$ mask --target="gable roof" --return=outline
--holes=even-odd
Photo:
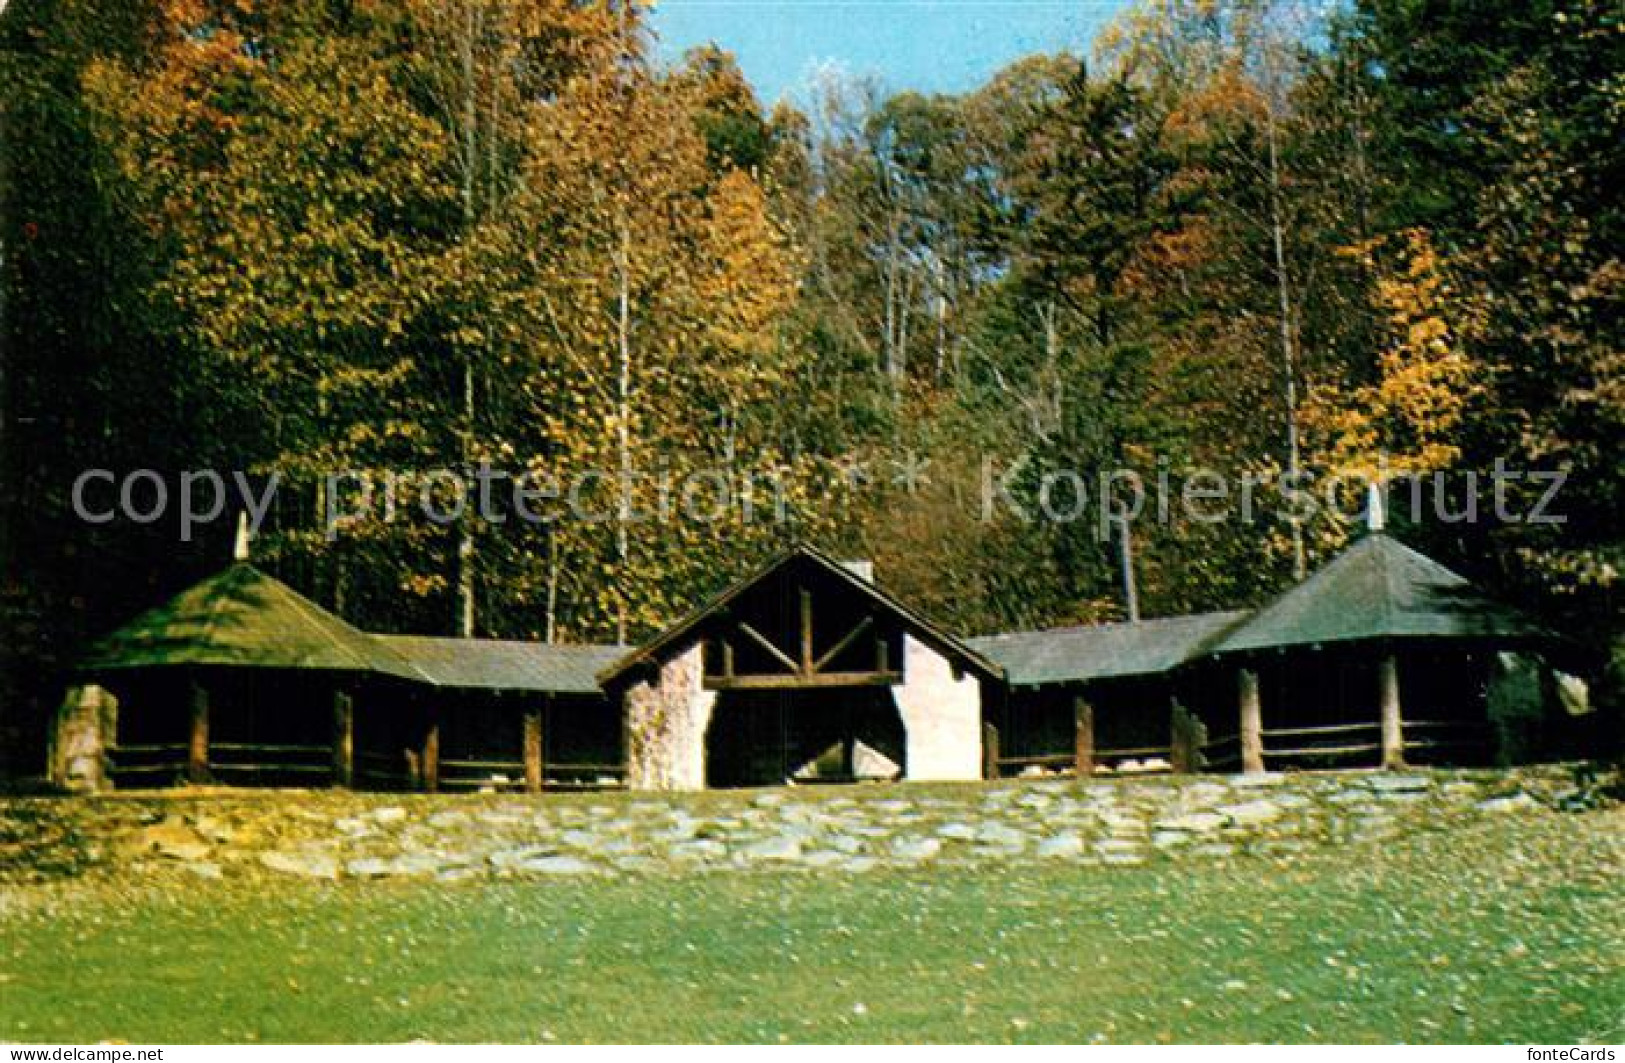
[[[1442,638],[1543,639],[1555,636],[1529,618],[1484,596],[1462,576],[1383,533],[1373,531],[1300,583],[1280,595],[1210,648],[1215,655],[1291,646],[1388,638]]]
[[[78,667],[83,671],[169,666],[222,666],[382,673],[421,681],[424,677],[386,647],[276,579],[241,561],[193,586],[95,643]]]
[[[518,641],[403,635],[373,635],[373,640],[395,655],[406,660],[429,681],[440,687],[567,694],[599,694],[596,672],[615,662],[627,651],[625,646],[552,644]]]
[[[1250,615],[1247,611],[1229,611],[1116,623],[984,636],[967,640],[971,646],[1001,665],[1011,686],[1031,686],[1155,675],[1171,670],[1203,653],[1213,641],[1236,627]]]
[[[637,666],[656,664],[671,650],[686,643],[702,624],[714,617],[759,584],[792,564],[807,563],[859,594],[879,609],[893,614],[914,637],[955,664],[991,679],[1003,679],[1003,669],[963,640],[925,619],[849,566],[812,547],[800,545],[781,552],[641,646],[630,651],[596,674],[600,684],[607,686]]]

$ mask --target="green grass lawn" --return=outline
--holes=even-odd
[[[1542,815],[1450,833],[1422,833],[1385,849],[1316,853],[1289,863],[1250,859],[1226,866],[947,868],[841,877],[809,872],[729,872],[561,882],[259,884],[155,880],[12,888],[0,893],[0,1039],[35,1041],[631,1041],[1126,1041],[1191,1040],[1568,1042],[1625,1038],[1625,888],[1621,884],[1620,812],[1582,816]]]

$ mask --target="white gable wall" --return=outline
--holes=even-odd
[[[904,683],[892,689],[906,731],[906,778],[913,780],[963,781],[981,779],[982,769],[981,683],[968,674],[956,679],[951,665],[945,658],[911,636],[904,635]]]

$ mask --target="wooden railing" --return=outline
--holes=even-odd
[[[1407,754],[1414,752],[1425,754],[1440,750],[1464,750],[1488,753],[1493,743],[1493,728],[1486,722],[1460,721],[1405,721],[1402,727],[1405,735],[1404,748]]]
[[[524,763],[519,761],[442,758],[439,762],[439,787],[443,790],[523,790],[525,785]]]
[[[1210,739],[1201,747],[1203,767],[1208,770],[1224,769],[1241,764],[1241,739],[1239,733]]]
[[[1101,748],[1093,751],[1097,771],[1101,767],[1113,767],[1123,761],[1157,759],[1164,764],[1146,770],[1150,773],[1170,771],[1172,745],[1155,746],[1112,748]],[[1031,765],[1058,772],[1075,772],[1076,752],[1041,754],[999,757],[996,761],[1000,777],[1005,777]]]
[[[127,744],[111,746],[106,751],[109,773],[116,782],[125,781],[142,785],[165,785],[186,774],[188,747],[185,743],[172,744]]]
[[[418,787],[419,781],[410,774],[405,756],[402,752],[387,753],[365,750],[356,750],[353,755],[355,785],[359,788],[379,787],[396,790],[412,790]]]
[[[1262,733],[1265,760],[1345,762],[1348,758],[1381,753],[1381,721],[1372,721],[1351,724],[1265,729]],[[1272,739],[1284,744],[1272,746]]]
[[[544,766],[544,788],[550,790],[597,790],[626,788],[627,768],[624,764],[566,763],[547,762]]]

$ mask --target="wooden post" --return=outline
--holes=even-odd
[[[190,726],[186,777],[188,782],[198,786],[209,782],[209,749],[210,705],[209,692],[201,682],[193,677],[188,686]]]
[[[354,744],[354,710],[352,696],[344,690],[335,690],[333,697],[333,739],[332,756],[333,786],[348,789],[353,785]]]
[[[1397,660],[1394,654],[1390,653],[1383,656],[1379,664],[1378,675],[1381,722],[1382,764],[1383,770],[1401,770],[1405,768],[1403,730],[1400,691]]]
[[[435,714],[431,719],[425,738],[421,760],[421,781],[424,790],[432,793],[438,790],[440,763],[440,728],[437,709]]]
[[[1173,773],[1180,774],[1191,774],[1198,770],[1200,763],[1199,723],[1174,696],[1171,700],[1170,727],[1170,766]]]
[[[994,780],[1000,778],[1000,759],[999,736],[997,728],[991,723],[983,723],[983,779]]]
[[[800,591],[800,672],[804,675],[811,675],[814,670],[813,641],[813,614],[811,592],[803,587]]]
[[[1084,697],[1080,696],[1074,700],[1075,732],[1074,765],[1076,778],[1088,779],[1094,774],[1095,762],[1094,715],[1092,706]]]
[[[1240,735],[1242,770],[1247,773],[1261,773],[1265,772],[1261,707],[1258,674],[1250,669],[1242,669],[1239,673]]]
[[[535,794],[543,791],[543,710],[539,705],[525,709],[522,732],[525,787],[527,793]]]

